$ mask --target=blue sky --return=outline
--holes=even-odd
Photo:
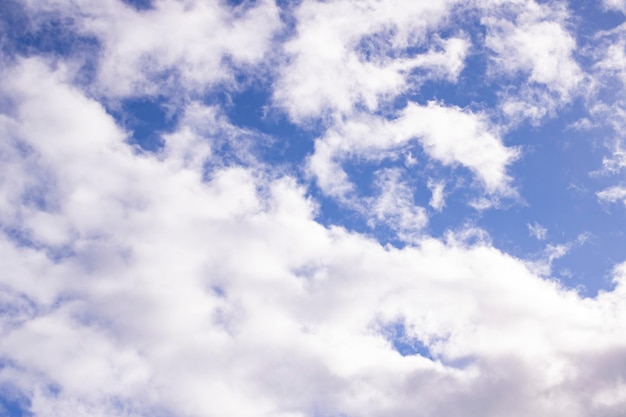
[[[253,417],[468,416],[621,416],[626,405],[625,333],[626,329],[626,150],[626,4],[623,0],[569,1],[503,0],[456,1],[356,0],[315,1],[105,0],[4,0],[0,10],[0,416],[218,416]]]

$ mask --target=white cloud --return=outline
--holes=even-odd
[[[507,166],[519,156],[516,149],[504,147],[496,131],[482,115],[465,111],[457,107],[446,107],[430,101],[427,106],[409,105],[403,113],[403,117],[398,127],[400,137],[417,137],[428,155],[446,165],[453,165],[458,164],[466,167],[473,171],[482,182],[488,192],[496,192],[508,193],[509,182],[510,178],[506,172]]]
[[[44,25],[51,13],[60,14],[64,20],[73,24],[73,29],[83,35],[96,37],[102,44],[97,73],[97,91],[106,96],[160,95],[167,90],[190,93],[205,90],[219,82],[232,82],[232,68],[244,69],[248,66],[257,64],[269,52],[273,34],[280,28],[278,9],[273,1],[260,1],[245,10],[229,7],[217,2],[161,0],[154,2],[154,8],[147,11],[139,11],[117,0],[104,0],[96,2],[88,0],[55,0],[33,1],[29,0],[25,2],[33,16],[39,16]]]
[[[597,193],[596,194],[600,200],[600,201],[604,202],[613,203],[621,201],[626,205],[626,188],[621,186],[615,186],[608,188]]]
[[[493,71],[500,71],[513,75],[519,72],[527,73],[529,81],[545,85],[548,89],[556,91],[563,95],[568,95],[581,79],[581,72],[572,55],[576,46],[575,39],[560,22],[544,20],[547,12],[551,15],[548,9],[534,4],[535,10],[519,14],[517,23],[502,19],[486,19],[486,23],[490,26],[491,31],[486,40],[486,45],[496,53],[493,58],[494,64]]]
[[[626,89],[626,58],[624,52],[626,45],[626,29],[623,24],[611,30],[599,32],[594,39],[594,48],[588,52],[588,56],[592,61],[589,77],[592,88],[586,98],[590,117],[589,124],[601,133],[602,144],[607,148],[607,152],[602,161],[602,167],[592,172],[594,176],[600,175],[605,177],[618,176],[626,164],[624,137],[626,133],[626,102],[623,98],[623,94]],[[620,185],[616,185],[596,193],[601,200],[607,202],[614,202],[620,199],[619,195]]]
[[[588,98],[590,113],[596,123],[601,126],[610,126],[620,139],[625,130],[626,106],[621,93],[626,86],[626,58],[624,52],[626,45],[626,28],[622,25],[612,30],[599,33],[597,37],[595,47],[589,54],[594,63],[590,70],[594,89]],[[621,146],[621,140],[616,145]]]
[[[505,2],[492,0],[463,5],[450,1],[430,3],[397,1],[393,0],[360,2],[344,0],[335,2],[304,2],[295,10],[296,30],[294,37],[284,46],[289,58],[281,69],[274,94],[275,102],[284,108],[293,121],[300,123],[319,117],[330,119],[353,112],[356,106],[372,111],[378,109],[380,104],[404,93],[418,90],[425,80],[456,80],[465,65],[465,59],[473,47],[480,49],[484,47],[491,51],[490,73],[493,83],[506,84],[500,91],[500,110],[513,126],[525,119],[537,123],[547,115],[552,115],[576,95],[585,76],[575,59],[576,39],[569,31],[569,13],[561,3],[540,4],[532,0]],[[462,34],[443,40],[431,32],[449,26],[452,19],[477,12],[487,31],[483,45],[472,45]],[[512,87],[520,76],[527,81],[527,86],[519,89]],[[429,45],[435,44],[437,49],[421,52]]]
[[[401,176],[401,172],[397,169],[384,169],[377,173],[376,186],[380,191],[370,204],[369,210],[374,223],[378,222],[382,222],[388,225],[393,229],[397,231],[400,238],[407,241],[416,241],[420,236],[420,231],[428,223],[428,217],[424,208],[417,206],[414,200],[413,191],[411,187],[402,181]]]
[[[295,36],[284,46],[289,58],[280,72],[274,95],[275,101],[284,108],[294,121],[301,122],[316,117],[351,113],[356,105],[361,105],[370,110],[377,109],[381,97],[392,97],[410,88],[409,80],[413,71],[419,69],[426,71],[428,78],[454,80],[462,70],[469,45],[464,38],[435,39],[434,46],[422,53],[410,52],[407,48],[424,47],[428,30],[438,26],[453,6],[454,1],[424,2],[343,0],[335,2],[302,2],[295,13],[297,23]]]
[[[343,197],[355,190],[347,175],[341,168],[341,161],[356,156],[374,160],[398,153],[409,142],[415,140],[420,144],[428,156],[445,166],[462,166],[471,170],[478,179],[487,193],[507,195],[515,195],[506,169],[518,156],[517,149],[504,146],[496,130],[482,114],[473,113],[456,107],[448,107],[438,103],[431,102],[426,105],[411,103],[401,112],[398,118],[391,120],[362,115],[349,120],[329,130],[323,138],[317,140],[314,154],[310,157],[309,168],[324,191],[333,196]]]
[[[267,174],[241,147],[242,163],[223,163],[216,150],[223,142],[245,143],[250,132],[231,126],[218,108],[195,103],[188,104],[176,131],[163,137],[164,149],[154,154],[137,152],[126,143],[128,135],[93,97],[71,84],[72,72],[39,59],[22,59],[1,69],[2,115],[0,119],[2,170],[0,181],[0,331],[0,384],[11,386],[29,399],[34,417],[169,415],[173,416],[302,417],[337,415],[386,417],[412,415],[419,409],[425,416],[620,416],[624,408],[623,336],[626,329],[626,263],[615,268],[615,289],[586,299],[532,273],[523,262],[494,248],[479,229],[449,232],[444,241],[418,234],[426,221],[423,208],[413,204],[413,190],[397,169],[378,170],[379,193],[370,199],[371,217],[407,234],[407,247],[383,246],[372,237],[316,222],[316,205],[296,179],[280,173]],[[470,169],[490,197],[512,193],[507,168],[518,153],[504,145],[497,130],[483,114],[434,102],[426,105],[410,104],[395,119],[358,115],[337,123],[318,141],[309,167],[330,195],[350,195],[351,184],[340,162],[357,156],[371,160],[402,155],[403,146],[414,139],[435,162]],[[403,322],[407,339],[421,342],[432,356],[400,355],[379,327]],[[161,2],[147,16],[157,17],[167,6],[191,19],[191,10],[204,20],[208,4]],[[134,14],[116,2],[85,3],[70,3],[81,10],[110,9]],[[407,3],[416,13],[390,9],[395,19],[414,19],[422,8],[442,6]],[[394,41],[409,44],[417,28],[403,22]],[[430,182],[433,209],[443,205],[443,183]],[[549,262],[566,253],[568,247],[551,245],[546,252]],[[220,68],[207,66],[208,73],[199,84],[219,79]],[[303,3],[303,7],[325,7],[320,3]]]
[[[547,115],[551,115],[564,104],[569,102],[579,87],[584,75],[573,55],[576,48],[576,38],[569,33],[567,25],[568,13],[559,3],[538,4],[533,0],[507,3],[497,2],[499,6],[487,11],[482,20],[487,27],[485,46],[493,52],[490,69],[493,76],[501,76],[513,80],[521,75],[528,83],[525,87],[504,90],[501,94],[501,110],[514,124],[527,119],[537,123]]]
[[[619,40],[620,30],[617,31],[612,34],[617,35],[619,39],[613,39],[613,42],[607,44],[606,48],[601,51],[600,58],[595,64],[595,68],[612,75],[617,75],[624,82],[624,73],[626,70],[625,42],[623,38]]]
[[[55,186],[46,191],[55,206],[35,207],[21,214],[27,226],[31,214],[46,213],[62,217],[75,234],[65,237],[72,253],[56,260],[46,256],[46,248],[57,243],[38,238],[44,246],[24,247],[2,235],[2,295],[15,314],[3,317],[2,356],[8,360],[0,376],[31,397],[34,416],[87,415],[133,416],[162,411],[171,415],[306,416],[329,414],[395,416],[413,412],[418,406],[434,415],[459,416],[476,409],[486,416],[510,415],[511,408],[535,416],[607,414],[623,406],[622,397],[609,391],[624,374],[618,367],[597,375],[588,373],[587,364],[604,361],[606,353],[620,349],[625,328],[624,291],[619,271],[617,289],[587,300],[532,275],[521,262],[483,243],[470,246],[452,238],[446,243],[427,237],[404,249],[383,248],[374,240],[337,228],[324,228],[313,220],[314,207],[292,178],[269,180],[247,168],[217,168],[209,182],[203,182],[197,165],[171,164],[169,158],[180,161],[179,153],[164,154],[163,160],[134,153],[123,143],[124,135],[100,106],[65,84],[63,77],[36,61],[26,61],[9,74],[14,83],[3,91],[17,106],[2,124],[16,138],[30,145],[37,166],[54,173]],[[403,319],[408,337],[420,339],[438,360],[399,355],[373,325]],[[29,155],[14,156],[14,164],[29,163]],[[184,143],[205,152],[201,141]],[[46,181],[35,170],[32,182]]]

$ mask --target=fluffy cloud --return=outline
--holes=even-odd
[[[523,263],[481,242],[470,246],[451,234],[446,242],[425,237],[405,249],[385,248],[373,240],[337,227],[324,228],[314,220],[315,206],[291,177],[273,178],[255,174],[254,168],[220,167],[203,183],[201,166],[178,164],[180,152],[165,152],[160,157],[137,154],[124,142],[125,135],[98,104],[82,95],[42,62],[28,60],[3,75],[15,81],[3,91],[16,105],[3,119],[3,129],[26,150],[13,159],[15,165],[35,166],[30,183],[48,185],[40,197],[46,204],[28,205],[30,184],[11,184],[16,212],[24,241],[3,233],[1,245],[3,312],[1,351],[5,364],[0,377],[30,398],[30,410],[37,416],[62,416],[70,409],[78,415],[138,416],[154,413],[188,416],[233,414],[238,416],[409,415],[419,408],[427,415],[461,416],[478,409],[484,415],[618,415],[623,400],[617,383],[626,376],[622,368],[611,366],[611,357],[619,357],[626,316],[622,272],[616,271],[617,289],[586,300],[530,273]],[[429,357],[399,354],[380,326],[403,325],[408,338],[425,345]],[[32,223],[39,215],[63,219],[64,229],[53,239]],[[210,159],[203,141],[186,143]],[[166,140],[179,140],[177,133]]]
[[[378,173],[376,180],[376,185],[380,190],[379,195],[375,197],[370,205],[368,212],[373,213],[372,218],[373,223],[382,222],[389,225],[397,232],[399,237],[404,240],[413,241],[419,236],[418,232],[426,225],[428,218],[425,209],[415,204],[412,189],[409,185],[403,182],[401,178],[401,172],[397,169],[385,169]]]
[[[494,52],[492,71],[501,71],[507,74],[526,73],[530,82],[545,85],[548,89],[553,90],[563,95],[568,95],[580,80],[581,75],[580,70],[572,56],[576,45],[575,39],[564,26],[564,11],[551,9],[549,5],[542,5],[529,1],[512,8],[515,14],[515,21],[505,17],[490,17],[483,19],[490,31],[484,43]]]
[[[409,81],[417,70],[425,71],[428,78],[455,79],[463,68],[469,42],[460,37],[437,39],[428,50],[417,53],[415,49],[424,48],[427,32],[437,27],[454,5],[453,1],[428,2],[380,1],[357,2],[350,0],[334,2],[303,2],[296,12],[297,28],[294,37],[284,46],[289,58],[281,70],[274,95],[275,101],[285,109],[294,121],[299,122],[315,117],[351,113],[355,106],[359,105],[371,110],[377,109],[381,97],[393,97],[412,87]]]
[[[424,105],[410,103],[395,120],[388,120],[363,116],[352,119],[328,131],[326,136],[316,142],[315,153],[310,157],[309,166],[322,188],[331,195],[340,196],[350,192],[353,188],[339,162],[346,158],[358,156],[370,159],[377,159],[395,153],[410,141],[416,140],[431,158],[445,166],[462,166],[472,171],[488,193],[514,194],[514,190],[510,186],[506,169],[518,156],[518,150],[504,146],[495,129],[489,123],[483,115],[469,112],[457,107],[445,106],[434,101]]]
[[[378,97],[404,89],[405,74],[383,55],[398,53],[409,69],[422,68],[433,77],[456,79],[469,42],[459,37],[433,38],[434,49],[405,56],[450,10],[451,4],[408,2],[303,2],[295,10],[295,33],[285,46],[292,60],[280,68],[274,97],[291,119],[324,118],[325,111],[333,111],[308,158],[308,169],[328,197],[348,204],[375,225],[386,224],[406,246],[383,245],[373,236],[319,221],[319,203],[296,171],[271,169],[253,150],[263,134],[230,123],[221,106],[183,97],[176,127],[162,136],[163,148],[147,153],[130,145],[130,136],[107,111],[95,90],[116,96],[154,94],[159,73],[176,71],[182,90],[230,85],[225,56],[232,57],[235,67],[261,62],[277,23],[277,6],[267,1],[235,8],[217,3],[155,1],[153,9],[139,12],[117,1],[24,2],[36,16],[44,11],[73,16],[72,29],[97,35],[103,44],[94,85],[75,84],[74,58],[21,58],[5,62],[0,74],[0,156],[3,170],[0,179],[0,394],[13,398],[36,417],[85,416],[141,417],[146,415],[267,417],[360,416],[543,416],[618,417],[624,412],[625,390],[626,264],[619,264],[613,272],[615,288],[587,299],[532,271],[527,263],[494,247],[481,229],[470,226],[435,238],[425,233],[429,209],[416,203],[415,193],[426,191],[433,211],[444,211],[453,185],[431,172],[433,165],[470,172],[476,183],[469,188],[484,198],[515,195],[509,167],[519,155],[517,148],[506,146],[500,128],[483,112],[438,101],[412,102],[387,114],[377,113]],[[349,162],[373,162],[372,193],[361,196],[345,165]],[[411,143],[423,149],[428,179],[415,186],[408,174],[419,162],[397,165]],[[297,66],[336,50],[341,52],[310,73]],[[325,34],[333,41],[326,52],[300,46]],[[391,45],[373,55],[382,39],[365,36],[391,30]],[[548,84],[556,81],[531,65],[523,70]],[[334,90],[317,81],[339,69]],[[387,71],[395,77],[388,86],[369,83]],[[567,245],[547,247],[549,262],[567,250]],[[597,195],[607,200],[623,198],[619,190]],[[398,349],[398,333],[410,349]]]
[[[34,22],[44,26],[53,18],[72,23],[71,28],[78,34],[95,38],[101,45],[97,74],[98,92],[107,96],[120,97],[142,95],[164,95],[176,90],[182,96],[180,89],[189,93],[205,90],[219,82],[233,81],[233,70],[243,70],[259,62],[270,49],[272,36],[280,27],[278,9],[273,1],[261,1],[250,7],[231,7],[219,2],[158,0],[149,10],[138,10],[117,0],[92,1],[47,0],[24,2],[30,13]]]
[[[487,28],[485,46],[492,51],[491,64],[490,68],[493,75],[513,79],[521,76],[529,84],[521,88],[503,92],[501,106],[503,113],[515,123],[522,120],[529,119],[535,123],[548,115],[553,115],[558,108],[571,100],[583,78],[583,73],[573,56],[576,46],[575,37],[567,30],[568,12],[558,4],[539,4],[532,0],[515,2],[494,2],[500,4],[482,19]]]

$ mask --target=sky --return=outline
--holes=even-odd
[[[0,4],[0,417],[623,417],[626,398],[626,0],[539,1],[535,0],[222,0],[3,0]]]

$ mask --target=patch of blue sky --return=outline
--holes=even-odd
[[[162,149],[164,143],[161,135],[175,130],[180,114],[168,114],[166,99],[157,97],[153,98],[147,97],[124,100],[114,108],[108,109],[119,125],[125,128],[131,135],[128,142],[146,152],[155,152]]]
[[[220,286],[218,285],[214,285],[210,287],[214,295],[219,298],[226,298],[226,293],[224,289]]]
[[[32,239],[32,238],[28,232],[20,227],[10,226],[3,225],[0,229],[6,238],[13,242],[17,247],[34,248],[38,248],[38,245]]]
[[[626,16],[622,13],[617,11],[604,8],[600,1],[576,0],[570,1],[570,10],[574,17],[575,32],[577,36],[577,41],[584,45],[589,41],[600,31],[605,31],[613,29],[626,22]]]
[[[14,0],[5,0],[0,3],[0,33],[2,41],[2,51],[6,57],[42,55],[67,57],[78,54],[83,55],[86,60],[86,64],[93,64],[99,44],[97,39],[79,34],[72,30],[73,22],[67,18],[51,15],[41,19],[35,19],[26,12],[23,5]]]
[[[490,210],[483,212],[478,222],[493,238],[494,245],[509,253],[522,258],[541,251],[548,244],[569,244],[576,241],[581,236],[587,236],[587,240],[580,244],[573,244],[569,253],[555,261],[556,278],[562,270],[563,284],[569,287],[584,287],[583,294],[593,296],[600,289],[610,287],[609,272],[615,264],[624,260],[622,252],[626,239],[616,226],[624,223],[625,215],[621,210],[609,210],[599,203],[595,193],[611,184],[611,178],[592,174],[602,166],[602,158],[608,154],[600,139],[605,131],[579,131],[571,128],[572,123],[585,115],[583,106],[578,102],[559,113],[558,117],[545,121],[539,128],[525,125],[507,135],[507,142],[512,145],[521,145],[523,156],[509,167],[522,201],[504,209]],[[547,240],[539,241],[529,234],[528,225],[536,222],[547,229]]]
[[[254,6],[257,2],[257,0],[223,0],[223,3],[234,7],[242,7],[246,8],[252,6]]]
[[[16,402],[11,399],[3,398],[0,394],[0,417],[28,417],[34,415],[26,408],[24,408],[24,405],[19,402]]]
[[[3,225],[5,226],[0,226],[0,230],[4,236],[14,243],[16,247],[34,249],[44,252],[47,258],[54,262],[60,262],[65,259],[71,258],[76,254],[73,247],[70,245],[62,245],[52,246],[43,244],[34,239],[31,232],[18,225],[9,226]]]
[[[3,286],[0,289],[0,314],[3,319],[3,325],[5,329],[22,324],[26,321],[36,316],[37,312],[37,304],[27,296],[26,296]]]
[[[383,244],[387,241],[380,236],[374,235],[372,229],[367,223],[367,219],[360,213],[347,207],[333,198],[327,195],[313,182],[308,187],[308,195],[312,197],[317,205],[318,209],[315,220],[327,227],[340,226],[348,230],[357,232],[372,236],[378,239],[381,239]]]
[[[149,10],[153,8],[153,0],[122,0],[124,3],[136,9],[137,10],[142,11]]]
[[[314,148],[314,139],[322,130],[311,125],[309,130],[300,128],[289,122],[285,115],[272,108],[271,97],[267,86],[254,85],[249,88],[239,92],[228,93],[227,101],[223,108],[230,123],[237,127],[254,131],[270,136],[276,139],[259,148],[258,151],[260,159],[270,164],[293,165],[293,171],[297,176],[302,174],[301,168],[304,163],[306,157],[312,153]]]
[[[394,349],[402,356],[407,356],[418,355],[433,360],[435,359],[432,354],[428,346],[422,341],[418,337],[414,337],[407,333],[406,324],[402,319],[401,320],[384,325],[380,330],[381,334],[391,343]]]
[[[34,415],[29,410],[31,406],[31,399],[23,395],[14,387],[4,383],[0,388],[0,417],[29,417]],[[2,367],[4,367],[3,363]]]
[[[494,108],[498,101],[497,90],[485,82],[484,72],[486,65],[484,56],[470,55],[467,60],[467,64],[460,74],[456,82],[427,80],[422,84],[418,90],[409,92],[409,93],[397,99],[397,108],[401,108],[409,101],[424,104],[433,101],[439,102],[449,106],[456,106],[466,109],[470,111],[479,112]]]

